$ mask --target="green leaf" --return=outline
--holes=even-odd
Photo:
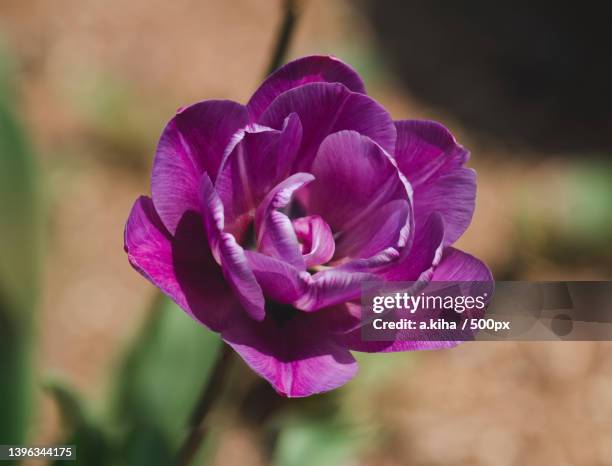
[[[28,322],[33,309],[37,302],[39,293],[41,242],[41,218],[38,188],[38,174],[29,142],[7,98],[3,98],[6,91],[0,89],[0,258],[0,289],[4,304],[3,311],[11,313],[11,319]]]
[[[274,462],[275,466],[308,466],[312,465],[323,466],[340,466],[353,460],[359,450],[361,435],[347,424],[332,421],[324,422],[306,422],[302,419],[299,423],[287,426],[281,431],[276,448]]]
[[[32,319],[39,300],[41,241],[42,233],[38,189],[38,174],[28,139],[17,119],[14,89],[10,85],[10,78],[4,55],[0,52],[0,105],[0,372],[2,379],[0,386],[0,442],[16,444],[25,441],[31,408],[31,389]]]
[[[118,375],[114,406],[114,416],[117,425],[125,430],[126,439],[123,456],[129,459],[129,464],[150,466],[168,464],[185,434],[190,414],[216,358],[220,345],[219,337],[195,322],[167,298],[160,295],[151,308],[149,318],[137,339],[126,355]]]
[[[31,383],[32,379],[31,364],[31,335],[17,326],[9,317],[9,310],[5,307],[6,303],[0,295],[0,426],[0,444],[18,444],[24,442],[27,431],[31,409]]]
[[[76,445],[76,459],[73,464],[77,466],[107,466],[113,463],[114,452],[110,442],[103,430],[93,419],[75,392],[61,382],[55,380],[46,382],[45,387],[56,402],[61,415],[62,423],[65,433],[60,443],[67,445]],[[58,460],[52,464],[59,466],[63,465],[66,461]]]

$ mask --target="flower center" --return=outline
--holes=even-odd
[[[241,239],[241,244],[245,250],[255,250],[257,242],[256,234],[255,229],[255,224],[254,220],[250,220],[244,233]]]
[[[272,300],[266,299],[266,311],[278,325],[280,327],[284,326],[292,319],[297,316],[300,311],[291,305],[277,302]]]

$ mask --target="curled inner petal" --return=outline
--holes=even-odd
[[[310,174],[304,173],[296,173],[274,187],[268,194],[257,210],[255,218],[255,228],[257,236],[258,250],[273,257],[279,258],[302,270],[306,269],[299,247],[298,241],[289,217],[276,209],[285,208],[289,203],[294,192],[315,178]]]
[[[335,246],[333,235],[330,227],[318,214],[313,216],[301,217],[292,221],[293,226],[298,240],[301,244],[303,257],[306,267],[312,267],[326,263],[334,256]]]
[[[232,232],[237,238],[241,239],[247,227],[252,220],[255,210],[270,190],[289,175],[297,152],[300,146],[302,129],[299,119],[296,114],[291,114],[285,120],[280,131],[259,125],[250,125],[236,133],[227,147],[214,188],[218,193],[224,207],[226,222],[226,231]]]
[[[188,211],[199,212],[199,183],[202,173],[206,172],[214,181],[225,148],[236,131],[248,123],[246,108],[234,102],[221,100],[211,100],[198,103],[182,109],[172,118],[163,131],[156,151],[151,178],[151,187],[153,203],[165,227],[173,234],[184,213]]]
[[[412,232],[412,214],[411,187],[399,171],[390,155],[371,139],[353,131],[341,131],[328,136],[321,145],[312,164],[312,173],[317,179],[304,190],[303,200],[307,213],[320,215],[330,226],[334,234],[335,246],[334,261],[339,262],[344,259],[365,258],[373,256],[389,247],[402,248],[408,243]]]
[[[221,266],[223,274],[230,284],[246,312],[254,319],[261,320],[265,317],[265,302],[261,288],[247,262],[243,248],[237,243],[233,235],[224,231],[224,217],[223,206],[216,192],[208,175],[204,173],[201,180],[201,207],[205,228],[213,255]]]

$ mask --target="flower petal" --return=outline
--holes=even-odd
[[[362,284],[381,281],[380,277],[366,272],[342,270],[338,268],[321,271],[311,275],[306,271],[300,270],[284,261],[253,251],[245,251],[249,266],[254,273],[267,298],[282,303],[291,305],[305,312],[312,312],[360,298]]]
[[[394,154],[400,169],[415,189],[419,186],[455,169],[462,167],[467,161],[469,157],[469,152],[459,145],[449,131],[442,125],[434,121],[416,120],[395,121],[397,132],[397,140]]]
[[[269,314],[263,323],[244,318],[222,333],[222,337],[245,361],[256,373],[267,380],[279,394],[289,397],[303,397],[332,390],[346,383],[357,373],[358,365],[349,350],[337,344],[334,337],[316,315],[307,315],[299,312],[285,322],[277,322]]]
[[[409,201],[402,199],[396,199],[383,204],[362,221],[356,224],[350,231],[350,235],[346,234],[341,236],[337,250],[337,257],[372,258],[382,252],[386,253],[387,248],[398,250],[406,244],[409,232],[411,211]]]
[[[308,213],[319,215],[329,223],[336,239],[335,258],[351,257],[355,258],[368,257],[390,246],[403,247],[408,240],[412,218],[410,210],[410,187],[398,170],[392,158],[370,139],[353,131],[342,131],[328,136],[321,145],[312,165],[312,172],[316,180],[305,189],[304,204]],[[376,235],[376,226],[384,226],[385,230]],[[375,225],[372,216],[384,225]],[[395,211],[390,219],[384,218],[390,215]],[[380,217],[381,210],[385,214]]]
[[[135,202],[125,227],[125,248],[131,265],[145,277],[172,299],[193,318],[215,331],[221,331],[232,322],[232,317],[240,307],[231,290],[227,285],[219,267],[212,257],[202,226],[202,221],[198,214],[185,214],[178,226],[173,239],[163,225],[153,206],[151,199],[143,196]]]
[[[460,237],[470,224],[475,208],[476,186],[476,172],[472,169],[460,168],[441,176],[431,183],[427,183],[416,188],[414,195],[414,212],[415,224],[425,221],[432,212],[439,212],[443,217],[445,228],[445,245],[451,245]]]
[[[437,122],[412,120],[410,121],[396,121],[397,137],[395,155],[399,168],[410,182],[414,190],[413,199],[416,225],[427,219],[432,212],[438,211],[442,214],[445,225],[445,245],[452,245],[468,227],[472,217],[474,209],[476,190],[475,171],[462,168],[469,157],[469,152],[459,145],[449,131]]]
[[[310,275],[305,271],[301,271],[288,263],[270,256],[253,251],[245,251],[249,266],[253,272],[266,297],[275,301],[282,303],[290,304],[296,301],[307,292],[308,287],[310,280]]]
[[[224,205],[226,226],[227,231],[233,231],[232,225],[240,222],[240,217],[244,215],[252,215],[256,208],[271,189],[289,175],[301,142],[302,127],[296,114],[291,114],[286,119],[281,130],[277,130],[264,127],[247,128],[239,132],[221,164],[218,176],[215,182],[215,188]]]
[[[444,226],[442,218],[439,213],[433,212],[426,221],[417,225],[416,230],[415,237],[411,247],[409,253],[398,262],[385,269],[379,274],[387,280],[392,281],[413,281],[430,280],[434,269],[441,259],[444,242]]]
[[[153,166],[151,181],[152,198],[155,208],[167,229],[173,234],[184,213],[191,210],[199,213],[199,182],[203,172],[207,172],[214,181],[225,148],[234,133],[249,122],[245,106],[229,101],[217,101],[211,100],[198,103],[180,110],[164,129],[159,142]]]
[[[363,283],[370,283],[381,280],[375,275],[370,273],[341,270],[337,268],[333,268],[319,272],[311,276],[308,285],[307,292],[303,296],[293,303],[295,307],[305,311],[310,312],[354,300],[359,298],[361,294],[361,287]]]
[[[310,83],[290,90],[280,95],[273,101],[260,118],[259,123],[274,128],[280,128],[288,115],[294,112],[298,115],[303,127],[302,143],[297,159],[296,171],[310,171],[310,165],[322,141],[330,134],[343,130],[354,130],[370,138],[391,154],[395,148],[396,130],[389,114],[382,106],[366,95],[352,92],[342,84],[318,83]]]
[[[252,121],[256,121],[277,96],[284,92],[307,83],[318,82],[341,83],[352,91],[365,94],[365,90],[363,82],[359,76],[352,68],[335,57],[329,56],[307,56],[288,63],[280,68],[269,76],[254,93],[247,106]]]
[[[446,247],[439,264],[435,267],[430,282],[483,282],[480,288],[484,289],[493,287],[493,278],[491,272],[483,262],[471,255],[451,247]],[[403,339],[388,342],[364,341],[361,337],[361,327],[337,337],[352,350],[366,352],[390,352],[423,350],[447,348],[453,347],[465,340],[451,341],[442,338],[435,340],[409,341],[404,334]],[[436,315],[429,316],[435,319]],[[457,330],[458,335],[463,333]]]
[[[480,260],[469,254],[452,247],[448,247],[444,249],[441,261],[434,271],[431,281],[454,281],[458,282],[462,281],[467,282],[492,282],[493,278],[492,274],[488,267]]]
[[[314,178],[311,174],[303,173],[296,173],[280,183],[271,190],[258,208],[255,219],[255,226],[258,242],[258,250],[273,257],[279,258],[302,270],[306,268],[291,221],[285,214],[276,210],[287,206],[294,192],[306,184],[311,182]]]
[[[223,274],[231,286],[246,311],[253,319],[262,320],[265,316],[265,303],[263,293],[253,273],[248,265],[244,250],[236,241],[233,235],[224,231],[224,219],[223,206],[216,192],[208,175],[203,173],[201,183],[201,209],[204,220],[204,225],[213,255],[222,267]]]
[[[292,224],[297,237],[303,247],[302,253],[306,267],[311,267],[326,263],[333,257],[335,249],[335,245],[331,229],[327,223],[318,215],[302,217],[293,220]]]

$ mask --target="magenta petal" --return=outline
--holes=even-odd
[[[327,325],[331,332],[335,334],[345,334],[361,327],[361,299],[352,302],[348,302],[340,304],[318,311],[318,315],[327,321]],[[339,341],[342,342],[345,337],[340,336]]]
[[[327,223],[318,215],[297,218],[292,222],[297,238],[303,246],[303,257],[306,267],[311,267],[328,262],[333,257],[335,249],[335,245],[331,229]]]
[[[370,139],[353,131],[342,131],[328,136],[323,142],[312,165],[312,172],[316,179],[305,191],[305,206],[308,213],[319,215],[328,222],[336,238],[335,258],[352,257],[368,257],[388,247],[395,246],[400,247],[406,244],[411,228],[411,192],[410,187],[398,170],[392,158]],[[386,216],[392,215],[392,219],[380,218],[376,220],[384,223],[385,229],[379,234],[375,234],[376,224],[371,217],[379,215],[382,210]]]
[[[341,83],[352,91],[365,94],[365,90],[363,82],[357,73],[350,67],[335,57],[327,56],[307,56],[288,63],[273,73],[264,81],[251,98],[247,106],[252,121],[256,121],[276,97],[284,92],[307,83],[318,82]]]
[[[232,317],[240,306],[226,283],[219,267],[213,258],[203,231],[201,218],[197,215],[185,215],[177,227],[176,236],[172,238],[161,222],[153,206],[151,199],[147,197],[140,197],[134,204],[125,228],[125,248],[131,265],[172,299],[193,318],[215,331],[221,331],[231,323]]]
[[[294,113],[286,118],[281,131],[263,127],[248,127],[237,134],[227,150],[227,154],[222,162],[215,184],[215,188],[224,205],[225,213],[226,229],[232,230],[231,226],[245,214],[252,216],[256,208],[270,190],[289,175],[301,142],[302,129],[299,119]]]
[[[414,190],[413,197],[416,224],[426,220],[432,212],[438,211],[442,214],[445,225],[445,245],[452,245],[468,227],[473,215],[476,192],[475,171],[462,168],[470,154],[457,143],[449,131],[443,126],[435,121],[396,121],[397,141],[395,155],[399,168],[410,182]]]
[[[199,213],[199,184],[201,176],[205,171],[214,180],[225,149],[233,134],[248,123],[248,119],[245,106],[229,101],[219,101],[211,100],[192,105],[181,110],[166,126],[159,141],[152,171],[151,184],[153,202],[157,211],[165,226],[172,233],[185,212],[191,210]]]
[[[306,268],[291,221],[285,214],[276,210],[287,206],[294,192],[306,184],[311,182],[314,178],[311,174],[303,173],[296,173],[275,186],[267,195],[257,210],[255,220],[255,226],[258,243],[258,250],[273,257],[279,258],[302,270]]]
[[[394,154],[400,169],[415,189],[419,186],[455,169],[462,167],[467,162],[469,155],[468,151],[458,144],[450,132],[442,125],[436,122],[420,120],[395,121],[397,132],[397,141]]]
[[[407,281],[430,280],[433,273],[433,268],[437,265],[440,260],[444,243],[444,226],[442,218],[439,213],[433,212],[426,221],[417,225],[414,240],[408,254],[403,257],[400,261],[387,268],[379,274],[387,280],[396,281]]]
[[[373,274],[364,272],[355,272],[343,270],[336,268],[318,272],[311,276],[308,285],[308,292],[293,304],[298,308],[308,312],[316,311],[320,309],[353,300],[360,298],[362,284],[366,282],[371,282],[380,281],[380,278]]]
[[[381,269],[384,270],[403,256],[395,247],[389,247],[368,258],[353,259],[335,267],[336,270],[339,270],[355,272],[369,272],[379,274]]]
[[[488,267],[480,260],[469,254],[451,247],[448,247],[444,249],[441,261],[435,269],[431,281],[463,281],[467,282],[474,281],[491,282],[493,279],[492,274]]]
[[[416,188],[414,195],[414,216],[416,224],[425,221],[432,212],[439,212],[443,217],[445,228],[445,245],[451,245],[460,237],[470,224],[475,207],[476,187],[476,172],[472,169],[460,168],[441,176],[431,183],[426,183]]]
[[[253,370],[271,384],[279,394],[289,397],[303,397],[332,390],[346,383],[357,373],[358,365],[349,350],[337,344],[335,338],[315,315],[305,315],[299,313],[286,322],[279,323],[269,316],[263,323],[245,319],[222,333],[222,338],[233,347]]]
[[[245,253],[250,267],[267,298],[271,299],[278,302],[290,304],[296,301],[307,292],[310,279],[308,272],[298,270],[287,262],[253,251],[246,251]]]
[[[265,316],[265,300],[260,286],[248,265],[244,250],[236,241],[233,235],[223,231],[224,225],[224,219],[223,206],[206,172],[202,176],[201,185],[202,207],[201,207],[205,228],[213,254],[221,265],[223,273],[246,311],[253,319],[262,320]]]
[[[266,296],[275,301],[291,305],[303,311],[311,312],[360,298],[362,283],[380,281],[380,277],[370,273],[341,270],[336,268],[322,271],[312,275],[305,271],[300,270],[281,260],[259,253],[247,251],[246,255],[248,259],[249,266],[253,271]]]
[[[276,98],[261,117],[259,123],[274,128],[280,128],[285,118],[292,113],[297,113],[303,128],[302,144],[297,159],[297,171],[310,171],[309,167],[321,142],[330,134],[344,130],[353,130],[370,138],[391,154],[395,148],[396,129],[390,116],[383,107],[366,95],[352,92],[342,84],[312,83],[285,92]]]
[[[350,234],[340,237],[345,241],[340,241],[337,250],[337,257],[372,258],[382,251],[386,251],[390,246],[397,250],[406,245],[410,228],[410,217],[411,213],[409,201],[402,199],[396,199],[383,204],[377,209],[364,221],[359,222],[350,230]]]
[[[431,277],[431,282],[492,282],[493,278],[491,272],[483,262],[471,255],[451,247],[446,247],[443,252],[441,260],[435,268]],[[409,341],[379,342],[363,341],[361,337],[361,330],[359,328],[339,337],[342,341],[346,345],[352,350],[366,352],[389,352],[423,350],[447,348],[456,346],[461,341]]]

